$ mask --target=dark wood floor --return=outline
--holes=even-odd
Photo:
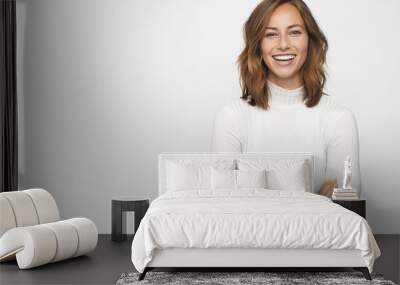
[[[121,274],[125,272],[135,271],[130,259],[130,249],[132,237],[125,242],[117,243],[111,241],[110,235],[100,235],[98,245],[95,251],[88,255],[72,259],[27,270],[19,270],[15,261],[0,264],[0,285],[13,284],[115,284]],[[375,272],[384,274],[385,278],[393,281],[399,284],[400,272],[400,235],[376,235],[376,239],[382,252],[382,256],[376,261],[374,270]]]
[[[18,270],[16,262],[9,262],[0,264],[0,284],[66,284],[115,284],[121,274],[125,272],[131,272],[135,270],[130,259],[131,239],[120,243],[112,242],[110,235],[99,235],[97,249],[88,255],[62,261],[27,270]]]

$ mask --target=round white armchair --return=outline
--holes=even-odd
[[[86,218],[76,218],[60,221],[59,211],[56,202],[50,193],[43,189],[28,189],[30,190],[7,192],[0,193],[0,262],[16,259],[20,269],[27,269],[45,264],[83,255],[95,249],[98,238],[98,233],[96,225],[90,220]]]

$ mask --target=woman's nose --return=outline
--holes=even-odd
[[[289,47],[289,38],[287,36],[283,35],[280,37],[279,44],[279,49],[284,50],[288,49]]]

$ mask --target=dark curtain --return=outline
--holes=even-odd
[[[16,4],[15,0],[0,0],[0,96],[0,112],[1,150],[0,165],[1,163],[0,176],[0,192],[7,191],[13,191],[18,190],[18,151],[17,106],[16,79]]]

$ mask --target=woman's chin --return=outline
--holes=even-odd
[[[297,77],[300,74],[297,72],[272,72],[274,73],[273,78],[274,79],[279,81],[280,80],[290,80]]]

